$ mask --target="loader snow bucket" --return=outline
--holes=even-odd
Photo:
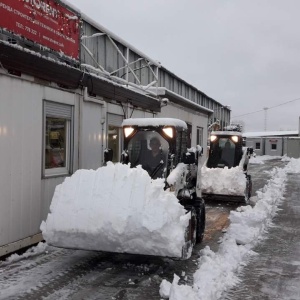
[[[186,247],[185,233],[188,226],[191,214],[186,212],[183,206],[179,204],[178,200],[173,193],[164,190],[164,183],[163,179],[152,180],[146,171],[139,166],[134,168],[119,163],[115,164],[108,162],[107,166],[94,170],[80,170],[56,187],[47,220],[40,225],[44,238],[48,244],[58,247],[66,248],[124,253],[176,257],[181,258]],[[185,251],[184,258],[188,258],[192,251]]]
[[[204,166],[201,171],[202,173],[202,188],[202,197],[206,200],[237,202],[248,204],[251,196],[252,185],[251,176],[249,175],[245,175],[244,171],[240,167],[228,168],[208,168]]]

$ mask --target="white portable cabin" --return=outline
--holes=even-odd
[[[276,137],[267,137],[263,140],[265,140],[265,155],[276,156],[283,156],[283,148],[284,139],[281,137],[274,136]]]
[[[264,138],[260,137],[255,137],[251,138],[247,138],[246,141],[246,147],[254,148],[252,149],[255,151],[256,155],[260,155],[258,156],[264,155],[265,151],[265,147]]]
[[[284,147],[284,152],[288,157],[299,158],[300,158],[300,137],[288,137],[284,139],[284,143],[285,149]]]
[[[243,133],[243,135],[246,139],[246,147],[252,147],[257,155],[261,155],[280,156],[286,155],[290,157],[299,157],[300,147],[298,141],[299,135],[298,131],[274,131],[272,132],[255,132]]]

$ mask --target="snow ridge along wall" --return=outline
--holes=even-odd
[[[190,216],[180,204],[174,194],[163,190],[165,182],[161,179],[151,180],[147,172],[140,167],[134,168],[118,163],[108,163],[107,167],[102,167],[96,170],[79,170],[61,184],[56,187],[46,222],[42,222],[41,227],[44,239],[51,245],[59,247],[89,250],[94,250],[114,252],[175,257],[181,257],[184,240],[184,235]]]

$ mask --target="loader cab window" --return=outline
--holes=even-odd
[[[168,143],[159,133],[150,131],[140,131],[132,138],[128,144],[128,148],[129,162],[131,163],[131,167],[135,167],[140,164],[144,170],[145,169],[153,179],[165,177],[165,170],[167,165],[167,161],[169,145]]]
[[[230,168],[235,166],[236,146],[236,145],[230,138],[226,137],[222,138],[224,137],[216,139],[213,143],[212,141],[210,145],[210,150],[209,157],[207,165],[210,168],[222,168],[226,167]]]

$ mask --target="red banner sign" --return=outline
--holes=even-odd
[[[51,0],[0,0],[0,27],[13,32],[15,34],[20,35],[41,45],[71,57],[78,60],[79,58],[79,34],[80,30],[79,25],[79,20],[77,15],[55,1]]]

